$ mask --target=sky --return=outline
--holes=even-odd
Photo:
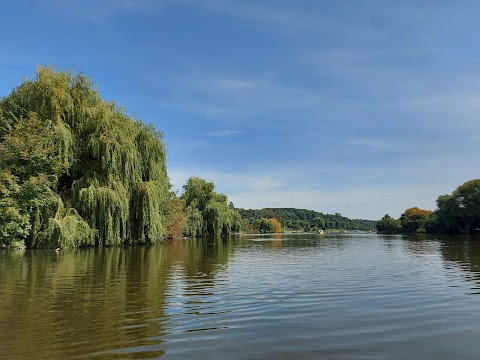
[[[73,70],[92,77],[104,99],[114,101],[126,108],[130,115],[152,124],[162,131],[168,148],[168,172],[173,188],[181,193],[183,185],[190,176],[199,176],[215,183],[217,191],[226,194],[237,208],[295,207],[359,218],[377,220],[387,213],[397,218],[406,209],[414,206],[434,210],[436,198],[453,190],[467,180],[479,178],[480,136],[480,35],[478,29],[479,1],[423,1],[213,0],[17,0],[5,2],[0,13],[0,97],[8,95],[25,78],[34,78],[36,65],[51,65],[60,70]]]

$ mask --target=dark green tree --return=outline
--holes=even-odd
[[[335,228],[346,230],[353,230],[353,229],[366,231],[375,229],[375,221],[369,220],[363,220],[357,219],[353,220],[345,217],[338,213],[334,215],[320,213],[312,210],[289,208],[266,208],[261,210],[243,209],[237,209],[244,219],[276,218],[289,229],[299,230],[305,228],[308,223],[310,227]]]
[[[435,228],[436,232],[457,233],[472,233],[480,231],[480,179],[474,179],[466,182],[460,186],[450,195],[442,195],[437,198],[437,206]]]
[[[275,231],[274,225],[269,219],[263,218],[259,219],[256,219],[254,223],[254,229],[261,233],[274,233]]]
[[[457,188],[453,193],[453,195],[458,203],[458,207],[463,211],[465,223],[467,224],[469,233],[480,232],[480,179],[475,179],[466,182]]]
[[[388,214],[385,214],[382,219],[377,222],[376,226],[377,230],[379,233],[392,234],[399,232],[400,230],[401,224],[400,226],[400,221],[393,218]]]
[[[425,225],[428,219],[432,212],[428,210],[422,210],[417,207],[413,207],[408,209],[403,212],[400,218],[401,232],[406,233],[414,233],[425,232]]]
[[[0,100],[0,159],[1,185],[0,212],[10,220],[0,225],[0,242],[27,241],[27,245],[35,247],[66,247],[97,244],[108,245],[151,243],[164,239],[167,235],[167,220],[162,205],[169,194],[169,183],[166,170],[166,152],[161,133],[151,126],[130,118],[123,109],[114,103],[102,100],[92,80],[85,76],[63,71],[57,72],[51,68],[38,67],[35,80],[26,80],[8,96]]]

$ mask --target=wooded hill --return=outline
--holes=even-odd
[[[357,230],[366,231],[375,230],[376,225],[376,221],[371,220],[351,219],[345,217],[338,213],[333,215],[329,214],[325,214],[311,210],[291,208],[267,208],[259,210],[250,210],[236,208],[242,217],[247,220],[249,224],[254,224],[255,220],[263,219],[275,218],[280,221],[283,229],[310,231],[320,229]]]

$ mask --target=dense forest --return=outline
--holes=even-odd
[[[282,228],[286,230],[317,231],[321,229],[354,230],[368,231],[375,230],[376,222],[371,220],[352,220],[337,213],[333,215],[325,214],[311,210],[291,208],[266,208],[259,210],[253,210],[237,209],[245,223],[244,227],[248,229],[249,225],[253,230],[257,230],[262,219],[277,219],[281,224]]]
[[[457,234],[480,233],[480,179],[475,179],[466,182],[460,186],[450,194],[441,195],[437,199],[437,209],[434,211],[419,209],[418,207],[409,208],[402,213],[399,219],[395,219],[387,214],[375,224],[379,233],[440,233]]]
[[[180,197],[171,191],[166,166],[166,150],[162,134],[153,126],[128,116],[126,110],[111,101],[102,100],[94,82],[89,77],[64,71],[58,72],[48,67],[38,67],[35,80],[26,80],[0,101],[0,246],[66,247],[118,245],[154,243],[174,236],[207,236],[228,235],[232,231],[238,231],[241,225],[240,215],[229,207],[226,196],[215,192],[213,184],[194,176],[187,182]]]

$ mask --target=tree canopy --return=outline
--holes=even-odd
[[[183,187],[183,193],[181,197],[185,202],[187,214],[185,232],[186,236],[227,236],[234,232],[240,231],[242,227],[242,220],[240,214],[229,205],[227,197],[223,194],[216,193],[214,184],[199,177],[190,177],[187,182]]]
[[[476,179],[465,182],[450,194],[442,195],[437,198],[437,206],[435,226],[439,232],[454,233],[474,233],[480,231],[480,179]]]
[[[366,231],[375,229],[375,221],[369,220],[350,219],[338,213],[334,214],[325,214],[311,210],[291,208],[266,208],[261,210],[249,209],[237,209],[241,215],[243,219],[247,220],[249,226],[254,228],[252,230],[259,230],[258,225],[255,221],[262,219],[276,219],[280,222],[282,227],[293,230],[302,230],[309,231],[315,229],[363,230]]]
[[[414,207],[405,210],[402,214],[400,218],[401,231],[405,233],[415,233],[426,232],[425,227],[427,220],[432,213],[432,211],[428,210],[419,209],[418,207]]]
[[[94,83],[89,77],[66,71],[57,72],[49,67],[38,67],[35,79],[25,81],[0,102],[0,212],[2,219],[0,226],[0,241],[7,245],[15,241],[26,241],[27,245],[34,247],[44,247],[152,243],[167,237],[167,224],[165,210],[162,205],[169,196],[169,184],[166,168],[166,151],[161,132],[139,120],[130,118],[124,109],[113,102],[102,100]]]
[[[382,219],[377,222],[376,227],[378,232],[382,233],[391,234],[396,233],[400,230],[401,226],[400,221],[393,218],[388,214],[386,214]]]
[[[407,233],[416,233],[420,232],[461,234],[474,233],[480,232],[480,179],[475,179],[466,182],[458,187],[450,194],[440,195],[437,199],[437,208],[435,211],[423,210],[416,207],[410,208],[404,211],[397,221],[386,216],[376,224],[378,232],[392,233],[396,232]],[[393,222],[396,222],[398,226],[394,229]]]

